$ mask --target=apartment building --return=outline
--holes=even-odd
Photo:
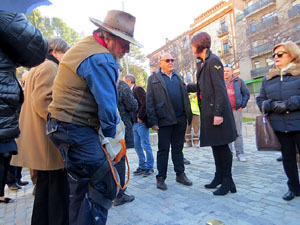
[[[196,67],[195,58],[193,55],[191,47],[191,40],[188,32],[187,31],[182,34],[175,38],[176,39],[170,40],[166,39],[165,45],[155,51],[147,56],[149,58],[150,66],[150,71],[151,73],[159,67],[158,63],[161,55],[167,52],[172,54],[175,60],[174,69],[180,73],[184,78],[186,82],[194,82],[196,77],[192,75],[196,73]]]
[[[300,44],[300,0],[262,0],[258,1],[252,0],[244,0],[245,8],[242,14],[238,15],[236,19],[237,39],[237,47],[239,50],[240,58],[240,68],[241,76],[246,80],[251,80],[260,78],[266,75],[269,69],[273,64],[272,54],[271,52],[274,45],[284,41],[291,40],[299,44]]]

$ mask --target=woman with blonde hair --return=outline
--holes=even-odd
[[[300,188],[299,177],[296,159],[296,146],[300,144],[300,49],[294,42],[288,41],[276,45],[273,49],[273,56],[275,63],[267,75],[263,80],[259,95],[256,99],[258,107],[259,107],[261,111],[264,106],[264,110],[269,116],[271,124],[281,144],[281,148],[283,160],[283,167],[288,179],[287,183],[289,190],[282,198],[287,201],[291,200],[296,196],[300,196]]]

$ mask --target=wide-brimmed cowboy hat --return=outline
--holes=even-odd
[[[141,44],[133,38],[134,29],[135,23],[135,17],[123,11],[117,10],[109,10],[104,20],[104,22],[102,22],[94,18],[90,17],[90,21],[105,31],[109,32],[139,47],[143,47],[143,45]]]

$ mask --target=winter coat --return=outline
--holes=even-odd
[[[200,146],[215,146],[224,145],[232,142],[236,139],[237,135],[235,123],[224,80],[224,73],[223,66],[219,58],[208,49],[206,58],[203,64],[201,61],[197,65],[197,84],[189,84],[187,88],[189,92],[197,92],[199,103],[201,123],[200,134]],[[219,125],[213,125],[214,116],[218,116],[223,117],[223,123]]]
[[[46,133],[46,127],[48,110],[48,106],[52,99],[52,85],[58,69],[58,65],[50,60],[46,60],[44,63],[30,70],[26,83],[24,92],[25,96],[25,100],[20,113],[20,128],[21,132],[20,137],[16,140],[18,147],[18,155],[14,156],[11,161],[12,165],[24,167],[39,170],[56,170],[64,168],[63,160],[59,151],[52,142]]]
[[[241,108],[245,108],[250,97],[250,93],[247,86],[244,81],[240,78],[236,76],[235,76],[228,82],[233,82],[233,84],[235,95],[235,109],[237,110]]]
[[[120,115],[121,119],[123,122],[125,126],[125,137],[126,147],[129,148],[133,148],[134,146],[134,140],[133,133],[132,129],[131,112],[136,113],[138,109],[138,103],[136,99],[135,99],[131,90],[128,84],[121,80],[119,80],[118,89],[119,93],[118,108]]]
[[[261,111],[263,101],[266,101],[266,112],[268,113],[270,120],[272,126],[275,131],[283,132],[300,131],[300,61],[286,71],[280,77],[280,70],[274,67],[270,70],[267,76],[263,79],[261,88],[260,93],[256,98],[257,104]],[[280,114],[273,112],[272,107],[270,107],[272,101],[284,101],[287,107],[287,112]]]
[[[23,14],[12,13],[0,10],[0,142],[2,143],[12,141],[20,134],[18,123],[19,111],[24,99],[22,88],[16,78],[16,67],[21,66],[30,67],[35,66],[43,62],[46,56],[48,45],[47,41],[43,36],[38,29],[37,29],[27,20]],[[0,153],[3,153],[3,149],[0,149]]]
[[[161,70],[159,69],[151,75],[148,79],[146,102],[148,121],[150,127],[155,125],[162,126],[167,126],[177,124],[177,120],[174,109],[169,96],[165,83],[163,79]],[[178,78],[183,96],[183,102],[184,112],[188,122],[190,125],[192,120],[192,115],[190,103],[186,87],[181,75],[176,72],[174,74]]]

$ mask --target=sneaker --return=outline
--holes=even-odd
[[[148,169],[144,172],[143,177],[146,177],[153,174],[154,172],[154,170],[150,169]]]
[[[133,173],[134,176],[136,176],[144,174],[145,170],[140,168],[139,166]]]
[[[116,198],[113,203],[114,206],[117,206],[122,205],[126,203],[132,202],[135,198],[136,197],[132,195],[128,195],[125,193],[124,192],[120,198]]]
[[[246,162],[247,161],[245,155],[244,154],[240,154],[239,153],[238,160],[242,162]]]

